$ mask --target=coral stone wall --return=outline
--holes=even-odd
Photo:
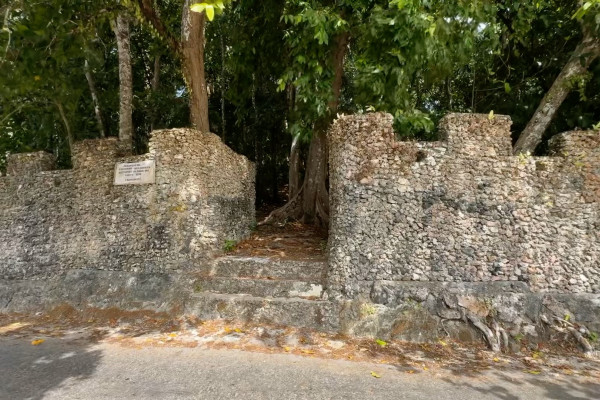
[[[203,259],[221,249],[225,240],[238,240],[248,233],[254,221],[254,186],[255,172],[253,164],[224,145],[217,136],[186,129],[155,131],[151,140],[149,153],[142,156],[123,157],[118,141],[113,139],[81,141],[73,145],[73,170],[50,171],[34,156],[14,155],[9,159],[8,176],[0,178],[0,279],[32,279],[52,277],[66,270],[80,269],[156,273],[185,270],[193,267],[194,260]],[[115,163],[139,161],[153,158],[156,163],[156,183],[151,185],[113,186]]]
[[[375,293],[382,283],[398,281],[441,282],[469,282],[522,281],[534,292],[600,293],[600,134],[596,132],[566,132],[553,140],[553,157],[511,156],[510,118],[502,116],[450,114],[440,122],[441,141],[428,143],[395,141],[391,115],[379,113],[338,118],[330,133],[331,205],[329,288],[332,294],[353,297],[364,295],[385,297],[385,293]]]
[[[13,176],[18,176],[31,175],[43,171],[49,171],[55,169],[55,159],[54,155],[46,152],[41,151],[30,153],[10,154],[7,159],[7,174]]]

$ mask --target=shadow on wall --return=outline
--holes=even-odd
[[[102,350],[92,348],[92,343],[69,342],[59,339],[52,338],[37,346],[31,345],[31,338],[0,338],[0,398],[7,399],[41,399],[54,389],[88,378],[94,373],[102,359]]]

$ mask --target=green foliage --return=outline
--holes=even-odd
[[[598,18],[598,14],[600,6],[600,0],[591,0],[583,2],[582,6],[573,14],[573,19],[581,20],[585,18],[585,17],[589,15],[594,14],[595,23],[600,26],[600,19]]]
[[[294,136],[298,136],[308,139],[312,135],[313,125],[318,119],[326,116],[329,111],[328,105],[333,99],[332,85],[334,74],[332,59],[332,52],[335,46],[335,38],[351,30],[353,22],[356,18],[360,18],[360,11],[365,8],[366,1],[340,1],[332,5],[317,1],[287,0],[281,20],[285,23],[285,42],[288,52],[288,58],[287,67],[278,81],[278,90],[283,91],[291,87],[295,95],[294,109],[291,116],[290,133]]]
[[[226,240],[223,247],[224,252],[228,253],[234,250],[237,244],[238,243],[234,240]]]
[[[0,55],[0,64],[2,71],[0,75],[0,153],[45,149],[53,151],[63,160],[68,160],[68,149],[65,124],[58,111],[59,106],[63,108],[73,131],[84,131],[93,122],[93,113],[87,118],[74,121],[74,116],[85,103],[81,97],[86,88],[83,66],[85,58],[95,59],[98,55],[90,44],[97,30],[92,23],[92,15],[98,11],[93,1],[71,2],[56,0],[49,2],[12,1],[2,11],[4,18],[0,40],[0,47],[4,50]]]
[[[200,13],[205,12],[206,16],[209,21],[213,21],[214,17],[215,17],[215,13],[220,14],[225,10],[226,1],[220,0],[214,0],[216,1],[211,1],[199,3],[191,4],[190,9],[194,12]]]
[[[518,343],[519,343],[523,340],[524,336],[522,333],[518,333],[518,334],[514,336],[515,341]]]
[[[358,102],[372,106],[376,110],[390,111],[395,117],[397,128],[402,136],[412,137],[431,134],[434,124],[430,114],[440,106],[439,101],[424,100],[426,90],[441,82],[453,72],[456,66],[468,63],[477,48],[476,43],[487,38],[491,47],[494,28],[489,22],[489,14],[494,10],[490,2],[474,3],[470,1],[432,1],[401,0],[392,2],[393,7],[375,6],[368,18],[367,23],[362,26],[357,40],[353,61],[357,69]]]
[[[227,144],[257,163],[257,201],[277,201],[282,183],[287,182],[287,161],[292,134],[309,140],[318,121],[331,121],[332,84],[335,75],[333,57],[340,38],[349,37],[344,65],[342,89],[338,110],[344,113],[382,111],[393,113],[396,130],[401,138],[436,139],[435,124],[447,111],[509,114],[516,132],[522,129],[581,39],[581,26],[597,30],[600,25],[600,1],[568,2],[560,0],[525,1],[409,0],[341,0],[324,2],[315,0],[209,1],[194,3],[195,10],[221,15],[206,27],[205,69],[210,92],[209,109],[212,131],[221,135]],[[135,1],[50,0],[42,2],[11,0],[0,6],[0,170],[7,152],[50,149],[67,167],[70,159],[65,127],[56,105],[61,103],[76,140],[99,136],[83,66],[87,59],[95,79],[105,123],[110,136],[118,131],[118,64],[115,39],[109,23],[118,12],[127,12],[132,18],[131,35],[134,87],[134,119],[136,144],[143,151],[151,129],[186,126],[189,120],[188,101],[178,55],[171,53],[163,38],[147,24],[134,24],[142,19]],[[576,128],[591,128],[600,121],[600,62],[595,62],[587,74],[570,81],[574,93],[569,96],[550,127],[548,135]],[[172,37],[181,37],[182,0],[166,0],[153,4]],[[160,84],[153,89],[154,63],[160,56]]]

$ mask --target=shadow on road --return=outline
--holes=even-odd
[[[524,385],[533,386],[544,390],[535,392],[539,393],[543,393],[545,399],[568,400],[587,400],[600,398],[600,384],[596,383],[576,381],[563,378],[557,378],[552,381],[546,379],[535,377],[519,379],[515,379],[515,375],[507,375],[495,372],[487,376],[506,382],[506,385],[493,385],[484,387],[471,384],[467,381],[455,379],[444,379],[444,381],[463,388],[479,392],[483,395],[496,397],[501,400],[523,400],[528,398],[527,390]],[[520,387],[524,388],[520,393],[517,389]]]
[[[31,345],[31,338],[0,338],[0,345],[2,349],[0,353],[0,399],[42,399],[46,393],[60,387],[67,386],[88,378],[94,373],[102,357],[101,351],[90,347],[94,344],[86,340],[69,343],[57,339],[49,338],[37,346]]]

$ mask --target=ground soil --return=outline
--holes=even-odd
[[[530,375],[560,376],[584,378],[596,383],[600,382],[600,361],[596,358],[585,358],[572,348],[555,347],[550,344],[535,347],[523,346],[518,353],[492,353],[485,346],[442,338],[432,343],[414,343],[350,337],[287,327],[237,323],[232,321],[203,321],[189,317],[171,317],[166,313],[154,313],[150,311],[124,311],[113,308],[105,310],[89,309],[79,311],[69,306],[61,306],[48,313],[36,315],[16,314],[0,314],[0,337],[12,337],[30,341],[33,346],[42,346],[45,338],[72,338],[92,342],[107,342],[129,347],[192,347],[221,349],[225,348],[267,353],[285,353],[317,358],[362,361],[389,365],[408,374],[417,374],[429,371],[466,376],[478,376],[490,370],[509,371]]]
[[[279,259],[302,260],[326,260],[327,233],[321,229],[314,226],[304,224],[297,222],[288,222],[290,223],[271,225],[259,225],[249,238],[240,242],[228,253],[231,255],[242,256],[267,257]]]

